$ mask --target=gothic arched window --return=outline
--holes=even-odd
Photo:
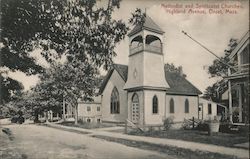
[[[189,102],[187,98],[185,101],[185,113],[189,113]]]
[[[158,99],[156,95],[153,97],[152,106],[153,114],[157,114],[158,112]]]
[[[111,114],[119,114],[120,112],[120,108],[119,95],[118,91],[116,87],[114,87],[113,91],[112,89],[110,104],[110,110]]]
[[[170,113],[174,113],[174,101],[172,97],[170,100]]]

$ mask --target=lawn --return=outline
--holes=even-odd
[[[93,123],[79,122],[76,126],[75,123],[72,121],[64,121],[66,122],[58,123],[65,126],[76,127],[85,129],[89,129],[102,128],[109,127],[113,127],[114,125],[106,123]]]
[[[242,143],[249,142],[249,134],[237,134],[221,133],[221,132],[214,134],[211,136],[208,135],[208,132],[204,131],[192,130],[170,130],[166,131],[160,131],[142,132],[134,131],[129,133],[130,135],[147,136],[161,138],[176,139],[180,140],[196,142],[203,143],[212,144],[221,146],[232,147],[236,144]]]
[[[147,143],[148,142],[136,141],[130,140],[117,138],[104,136],[98,135],[92,135],[92,137],[93,137],[105,140],[107,141],[119,143],[130,147],[134,147],[145,150],[157,151],[158,152],[167,154],[173,157],[173,158],[184,159],[238,159],[236,156],[226,155],[221,154],[217,153],[208,152],[200,151],[199,150],[193,151],[189,149],[174,147],[175,146],[162,145]]]

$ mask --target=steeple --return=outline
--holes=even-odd
[[[131,31],[128,35],[129,36],[131,36],[143,30],[146,30],[154,32],[160,34],[164,34],[164,31],[151,19],[148,15],[147,17],[146,15],[144,24],[137,24]]]
[[[163,47],[163,43],[162,45],[164,31],[147,15],[145,18],[144,24],[140,24],[136,25],[128,35],[129,39],[129,58],[128,75],[128,79],[123,89],[146,88],[151,88],[165,90],[170,87],[169,86],[166,81],[165,76],[164,68]]]

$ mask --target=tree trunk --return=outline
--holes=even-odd
[[[37,123],[39,120],[39,115],[37,111],[36,110],[35,115],[34,123]]]
[[[64,122],[66,118],[65,115],[65,99],[63,97],[63,115],[62,116]]]
[[[45,112],[45,118],[47,124],[48,122],[48,111]]]
[[[78,123],[78,104],[76,104],[75,107],[75,125],[79,124]]]

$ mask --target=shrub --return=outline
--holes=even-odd
[[[173,122],[173,117],[169,117],[165,119],[164,122],[164,128],[165,130],[169,130],[172,126]]]
[[[229,123],[225,123],[225,122],[221,124],[220,125],[219,131],[223,133],[232,133],[230,129],[231,128],[231,124]]]
[[[79,119],[78,122],[78,124],[85,124],[86,123],[83,119]]]
[[[196,129],[202,131],[208,131],[209,129],[208,123],[204,122],[200,122],[197,126]]]

